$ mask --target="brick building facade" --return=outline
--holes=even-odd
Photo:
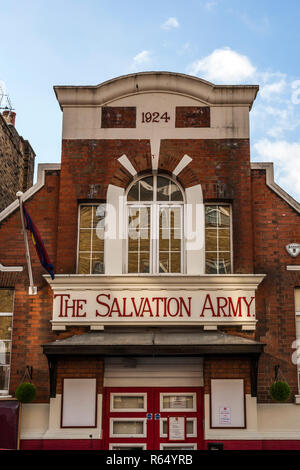
[[[20,190],[24,192],[32,186],[33,182],[34,166],[35,154],[28,140],[24,140],[18,133],[15,127],[15,119],[16,115],[13,111],[5,110],[0,116],[0,177],[1,181],[0,186],[0,212],[15,200],[16,191]]]
[[[258,91],[258,86],[216,86],[197,78],[179,74],[146,72],[117,78],[94,87],[54,87],[63,115],[62,164],[39,165],[37,183],[24,194],[24,202],[41,233],[56,272],[54,281],[43,271],[31,246],[31,255],[37,295],[29,295],[26,269],[1,273],[2,297],[11,293],[1,316],[12,322],[12,336],[5,339],[12,346],[7,389],[2,392],[4,402],[13,396],[28,364],[32,369],[32,379],[38,390],[35,403],[23,405],[20,440],[22,449],[119,449],[132,448],[155,449],[206,449],[210,442],[222,442],[225,449],[300,449],[299,430],[300,407],[297,364],[292,358],[300,332],[297,320],[300,304],[299,258],[291,256],[286,249],[287,244],[300,242],[299,205],[274,182],[272,163],[250,163],[249,112]],[[26,266],[18,205],[16,201],[1,212],[0,261],[4,266]],[[279,404],[272,401],[269,391],[279,364],[279,377],[289,383],[292,393],[288,402]],[[182,425],[174,427],[175,416]]]

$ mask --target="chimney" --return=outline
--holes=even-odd
[[[12,111],[8,110],[4,110],[6,111],[3,111],[2,115],[8,125],[11,125],[15,126],[16,113]]]

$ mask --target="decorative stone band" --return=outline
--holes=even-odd
[[[63,330],[68,326],[75,325],[88,326],[92,329],[101,329],[105,326],[169,326],[184,325],[188,326],[197,325],[209,329],[214,329],[221,325],[241,326],[244,330],[254,330],[256,325],[255,304],[255,291],[265,275],[248,274],[250,275],[228,275],[224,276],[206,275],[201,276],[181,275],[144,276],[128,275],[117,276],[97,275],[57,275],[53,281],[48,275],[44,276],[53,289],[53,305],[52,328],[56,330]]]

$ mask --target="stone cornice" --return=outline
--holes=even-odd
[[[54,86],[54,90],[58,101],[62,110],[66,107],[97,107],[106,105],[118,99],[138,94],[156,92],[179,94],[188,97],[196,99],[207,105],[224,106],[248,106],[250,110],[259,89],[259,85],[215,85],[197,77],[178,73],[166,72],[160,72],[144,72],[122,76],[118,77],[95,86]]]
[[[170,290],[183,289],[193,290],[206,289],[213,290],[222,289],[239,290],[237,289],[251,290],[255,290],[265,277],[265,274],[238,274],[216,275],[192,275],[182,274],[178,275],[174,274],[168,276],[164,275],[139,275],[141,276],[127,274],[117,275],[94,275],[72,274],[60,274],[56,275],[53,281],[50,276],[45,274],[43,276],[55,291],[60,290],[78,290],[83,289],[96,290],[100,288],[115,289],[144,289],[166,289]]]

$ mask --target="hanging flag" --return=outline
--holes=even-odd
[[[35,247],[39,258],[42,265],[45,269],[50,275],[53,280],[55,276],[54,273],[54,267],[51,262],[49,256],[45,247],[42,239],[38,230],[36,226],[29,215],[29,214],[23,203],[23,210],[25,218],[25,225],[26,229],[30,231],[32,237],[33,243]]]

